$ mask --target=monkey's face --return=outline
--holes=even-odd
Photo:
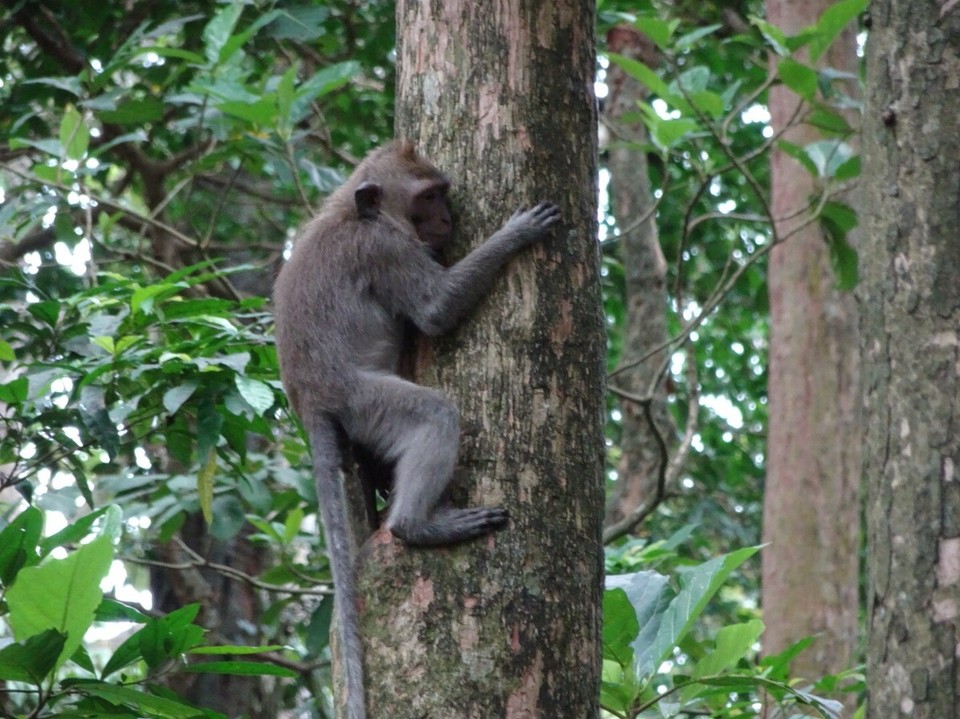
[[[439,252],[449,243],[452,233],[452,222],[447,194],[449,185],[445,182],[438,182],[428,186],[419,192],[412,198],[411,205],[410,220],[413,224],[419,238],[434,252]]]

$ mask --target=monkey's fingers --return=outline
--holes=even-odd
[[[547,202],[542,202],[535,206],[532,211],[533,216],[543,228],[552,226],[560,222],[562,218],[560,207],[555,204]]]

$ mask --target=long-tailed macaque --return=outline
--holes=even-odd
[[[357,617],[354,563],[349,548],[344,495],[340,479],[342,438],[393,471],[392,483],[366,482],[364,493],[372,506],[376,490],[389,491],[385,527],[409,545],[442,545],[470,539],[504,527],[509,514],[501,507],[456,508],[441,502],[457,461],[459,430],[458,410],[442,393],[408,382],[397,375],[403,329],[408,322],[431,337],[453,329],[489,290],[499,269],[518,251],[545,236],[560,220],[559,208],[549,203],[516,212],[498,232],[449,269],[435,258],[451,238],[452,223],[447,196],[450,182],[437,168],[417,155],[411,143],[397,141],[372,152],[327,200],[320,214],[304,228],[275,285],[276,342],[285,389],[308,434],[321,513],[334,577],[349,719],[365,719],[361,645]]]

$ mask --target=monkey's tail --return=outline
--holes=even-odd
[[[340,652],[346,689],[347,719],[366,719],[361,639],[357,606],[355,559],[351,550],[350,534],[347,522],[347,506],[340,477],[341,457],[337,428],[331,417],[315,414],[306,422],[313,458],[313,466],[319,504],[334,581],[334,598],[340,634]]]

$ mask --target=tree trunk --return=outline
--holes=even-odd
[[[770,254],[769,285],[771,312],[768,429],[762,541],[771,543],[762,552],[762,595],[766,630],[763,642],[764,653],[777,654],[805,636],[818,634],[815,644],[793,662],[794,674],[811,679],[847,668],[854,662],[858,629],[859,490],[862,440],[856,306],[852,293],[837,291],[823,234],[816,222],[793,234],[799,222],[806,220],[813,187],[809,173],[783,152],[775,151],[772,162],[772,208],[780,236],[790,237]],[[767,19],[790,35],[815,22],[833,0],[799,3],[788,0],[767,0]],[[776,133],[787,125],[801,99],[781,84],[770,90],[771,122]],[[820,64],[854,73],[857,64],[854,35],[849,30],[840,36]],[[824,138],[814,126],[801,125],[788,131],[784,139],[801,146]]]
[[[514,259],[475,315],[451,335],[420,347],[416,381],[442,388],[459,406],[463,431],[454,503],[503,504],[512,514],[507,529],[484,539],[453,548],[410,550],[381,531],[367,545],[361,579],[369,705],[372,718],[476,719],[538,717],[581,719],[598,716],[602,564],[603,464],[602,414],[604,337],[598,279],[595,98],[594,3],[589,0],[511,0],[491,6],[466,0],[427,3],[399,2],[397,134],[409,137],[453,179],[458,238],[448,260],[452,262],[500,226],[519,207],[549,199],[562,207],[565,225],[553,238]]]
[[[872,23],[868,51],[863,167],[867,229],[864,239],[862,296],[866,413],[866,475],[868,479],[868,717],[930,719],[960,716],[957,623],[960,610],[960,268],[960,127],[960,10],[951,3],[917,3],[904,0],[878,0],[871,5]]]
[[[625,278],[626,321],[621,365],[630,367],[656,347],[665,346],[668,338],[667,319],[666,261],[660,246],[646,154],[636,148],[648,140],[643,122],[624,124],[621,118],[627,113],[636,113],[638,101],[646,98],[647,90],[612,63],[608,69],[606,115],[614,134],[608,151],[612,208],[621,237],[620,246]],[[649,510],[656,504],[659,473],[663,460],[659,443],[642,404],[630,401],[622,401],[621,455],[615,488],[607,506],[606,524],[617,523],[642,505]],[[668,351],[664,349],[616,376],[615,385],[641,398],[652,393],[651,415],[661,439],[670,449],[675,444],[676,428],[667,407],[664,378],[656,379]],[[659,54],[650,40],[629,26],[618,26],[607,32],[609,50],[642,61],[656,71]],[[623,140],[635,143],[633,147],[624,145]]]

